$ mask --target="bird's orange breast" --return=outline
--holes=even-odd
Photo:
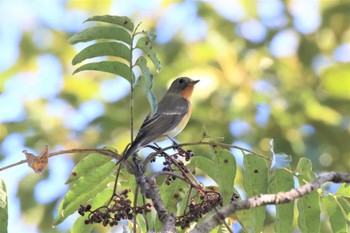
[[[194,87],[194,85],[190,84],[192,85],[187,86],[181,93],[182,96],[187,100],[189,100],[191,97]]]

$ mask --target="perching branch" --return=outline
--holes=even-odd
[[[290,202],[301,197],[306,195],[316,190],[321,187],[321,185],[327,182],[340,183],[350,183],[350,173],[343,173],[329,172],[321,175],[313,181],[298,188],[291,190],[287,192],[280,192],[276,194],[263,194],[258,196],[252,197],[244,201],[235,201],[219,210],[219,211],[200,225],[196,226],[191,232],[196,233],[208,232],[215,227],[221,224],[224,220],[226,218],[232,215],[239,210],[248,209],[256,207],[261,206],[272,204],[278,204]]]
[[[177,232],[175,225],[175,216],[169,213],[167,209],[166,209],[160,196],[160,193],[156,183],[155,179],[149,178],[144,176],[143,171],[144,170],[140,167],[140,163],[139,160],[136,156],[134,159],[135,163],[135,176],[137,183],[137,184],[141,189],[141,193],[147,198],[152,200],[153,204],[154,207],[157,212],[157,215],[160,220],[163,224],[163,227],[162,232]]]
[[[54,156],[63,154],[80,153],[90,152],[91,153],[93,152],[103,154],[109,156],[116,159],[120,159],[122,156],[118,153],[109,149],[87,148],[83,149],[76,149],[62,150],[55,152],[48,153],[48,158]],[[252,153],[262,157],[266,159],[268,159],[268,158],[253,151],[237,146],[231,144],[227,144],[218,142],[210,142],[198,141],[200,142],[188,143],[178,144],[177,146],[183,147],[182,146],[202,145],[206,145],[219,146],[227,148],[232,148],[236,149],[250,153]],[[159,150],[154,153],[153,152],[153,156],[149,156],[146,160],[144,164],[146,164],[157,155],[169,149],[173,148],[173,146],[170,146]],[[21,160],[15,163],[2,167],[0,167],[0,172],[15,166],[23,164],[27,162],[27,159],[23,160]],[[132,164],[127,161],[124,161],[123,164],[126,165],[127,170],[131,173],[133,173],[133,168]]]

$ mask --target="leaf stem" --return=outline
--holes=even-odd
[[[131,77],[130,78],[130,140],[131,138],[130,142],[132,143],[134,139],[133,131],[134,125],[134,91],[135,77],[133,71],[133,67],[136,65],[132,63],[133,61],[133,52],[135,48],[134,45],[134,41],[137,34],[138,34],[137,31],[141,23],[141,21],[135,28],[131,36],[132,36],[130,47],[130,56],[131,58],[129,62],[130,72]]]

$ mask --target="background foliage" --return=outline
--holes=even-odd
[[[157,36],[155,47],[163,68],[155,78],[154,92],[160,98],[174,77],[184,75],[201,80],[194,94],[194,111],[190,123],[178,138],[180,142],[198,141],[203,123],[212,136],[223,136],[225,142],[241,145],[269,155],[269,138],[275,138],[275,151],[288,153],[296,163],[301,155],[312,160],[315,171],[333,170],[338,171],[349,171],[350,94],[350,3],[346,1],[213,1],[206,2],[196,1],[163,2],[159,1],[105,1],[58,1],[26,3],[21,1],[1,1],[0,6],[1,54],[0,63],[0,120],[1,166],[23,159],[22,149],[41,151],[47,143],[50,149],[98,147],[104,145],[113,145],[121,152],[130,139],[128,97],[129,86],[125,80],[97,72],[83,72],[72,76],[71,60],[79,48],[70,46],[67,41],[70,36],[83,28],[82,22],[91,15],[102,14],[128,15],[135,22],[142,21],[141,27],[155,32]],[[0,173],[0,177],[5,181],[9,193],[10,215],[9,232],[21,232],[22,227],[28,232],[66,232],[69,228],[69,221],[56,229],[51,228],[58,201],[67,189],[64,184],[75,162],[82,159],[83,155],[54,157],[47,170],[41,177],[22,165]],[[143,93],[136,91],[135,128],[140,125],[149,108]],[[236,179],[243,181],[242,174],[237,174]],[[237,158],[237,163],[242,164],[242,159]],[[201,147],[194,152],[200,153]]]

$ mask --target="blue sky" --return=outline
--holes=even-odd
[[[277,0],[269,1],[257,1],[257,19],[251,18],[245,10],[240,1],[214,1],[205,1],[212,5],[215,10],[229,21],[237,23],[232,29],[244,38],[253,43],[260,43],[266,38],[268,30],[273,29],[280,30],[268,45],[271,55],[276,58],[294,56],[300,42],[299,33],[308,34],[316,31],[322,23],[319,12],[319,1],[292,1],[290,11],[294,19],[292,27],[285,27],[289,23],[285,14],[286,10],[284,4]],[[59,97],[64,80],[60,62],[56,57],[50,54],[45,54],[37,57],[38,70],[29,73],[25,72],[17,73],[4,84],[4,91],[0,95],[0,124],[24,121],[27,116],[23,105],[29,101],[43,98],[49,101],[49,114],[60,116],[63,112],[69,112],[69,119],[65,123],[65,127],[74,130],[82,130],[90,121],[103,114],[105,110],[103,104],[97,101],[85,101],[79,108],[75,109]],[[44,47],[51,43],[54,35],[45,28],[52,28],[69,33],[82,30],[84,26],[81,22],[90,16],[86,12],[66,9],[64,0],[47,1],[43,0],[0,0],[0,73],[10,68],[19,59],[20,49],[19,44],[24,31],[31,33],[35,43],[39,46]],[[132,15],[137,11],[140,18],[158,14],[160,18],[156,31],[158,43],[168,43],[176,33],[181,33],[185,40],[193,42],[204,39],[208,32],[208,27],[205,21],[198,17],[195,1],[186,1],[182,3],[175,3],[163,11],[159,10],[162,4],[160,0],[145,1],[137,0],[130,1],[114,1],[110,12],[105,14]],[[16,196],[18,182],[31,171],[23,165],[1,172],[1,178],[7,183],[10,205],[9,232],[38,232],[35,226],[29,226],[21,220],[19,202]],[[62,196],[67,188],[64,183],[74,164],[68,156],[54,158],[56,165],[61,164],[62,169],[50,165],[50,170],[54,170],[59,174],[40,182],[35,190],[35,197],[44,204],[55,198]],[[0,146],[1,152],[5,158],[0,163],[1,167],[25,158],[20,151],[25,150],[25,139],[23,135],[10,132]],[[342,44],[329,56],[320,55],[314,59],[313,66],[316,73],[336,62],[349,62],[350,44]],[[104,81],[100,87],[100,92],[103,99],[108,102],[116,101],[128,94],[127,83],[120,79]],[[250,126],[242,120],[237,119],[230,124],[230,130],[235,137],[243,136],[250,131]],[[256,123],[262,127],[267,124],[270,112],[269,107],[261,103],[257,108]],[[267,90],[261,86],[273,89],[267,82],[262,81],[255,86],[257,91]],[[60,226],[63,229],[69,229],[70,220]],[[304,127],[308,132],[312,132],[312,128]],[[115,91],[116,87],[120,88],[119,92]],[[46,77],[50,72],[50,78]],[[45,40],[42,39],[45,34]]]

